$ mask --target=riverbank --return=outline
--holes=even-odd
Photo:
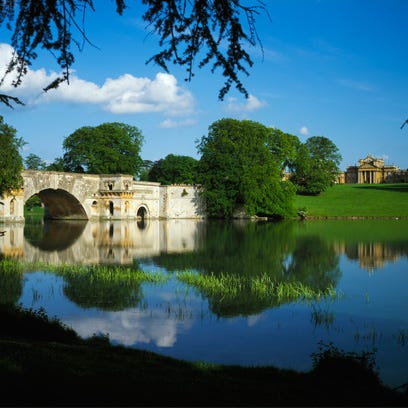
[[[378,184],[374,185],[360,184],[349,184],[335,185],[329,188],[323,193],[317,196],[305,196],[297,195],[295,201],[295,207],[304,218],[325,219],[343,219],[402,218],[408,218],[408,183],[401,183],[399,184]]]
[[[326,347],[318,356],[314,356],[315,367],[311,372],[303,373],[271,367],[256,367],[250,368],[186,362],[154,354],[149,352],[110,345],[106,337],[96,337],[86,340],[80,339],[73,330],[63,326],[55,319],[49,319],[41,312],[32,312],[9,306],[1,305],[0,310],[0,375],[2,387],[1,405],[58,406],[64,405],[139,406],[291,406],[307,405],[324,406],[330,405],[351,406],[407,406],[408,396],[382,385],[373,369],[370,356],[356,356],[338,351],[332,346]]]

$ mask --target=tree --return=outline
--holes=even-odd
[[[291,214],[294,189],[291,183],[282,181],[280,168],[274,160],[269,150],[268,143],[269,129],[259,123],[246,120],[222,119],[210,125],[208,136],[203,136],[198,146],[199,151],[202,155],[198,166],[198,181],[203,187],[203,194],[206,201],[208,214],[214,217],[232,217],[235,210],[243,208],[248,215],[265,215],[279,217],[284,217]]]
[[[282,172],[290,170],[293,166],[296,159],[298,149],[301,144],[300,140],[297,136],[286,133],[276,128],[270,128],[270,134],[268,140],[268,144],[270,151],[274,158],[280,166]]]
[[[163,159],[156,161],[153,165],[148,174],[148,181],[155,181],[165,185],[174,184],[195,184],[197,176],[196,175],[198,161],[192,157],[170,154]]]
[[[150,30],[157,35],[161,51],[151,57],[147,62],[154,62],[167,71],[169,62],[186,68],[187,80],[191,80],[194,75],[193,66],[197,61],[199,69],[211,63],[212,72],[219,68],[225,78],[225,83],[219,93],[219,98],[223,98],[233,84],[247,96],[247,92],[239,78],[239,72],[248,75],[247,67],[251,67],[253,63],[245,48],[245,44],[255,45],[260,43],[255,24],[255,17],[262,11],[266,11],[266,7],[262,0],[255,0],[252,5],[242,0],[143,0],[144,11],[140,13]],[[95,11],[95,2],[91,0],[0,0],[0,26],[4,24],[12,33],[11,43],[15,51],[6,73],[16,72],[15,86],[21,85],[23,78],[32,62],[37,58],[37,48],[43,48],[54,55],[63,72],[61,76],[48,85],[45,90],[57,87],[61,82],[69,81],[69,73],[76,59],[71,45],[76,44],[81,51],[85,42],[91,43],[86,34],[85,22],[88,11]],[[129,2],[124,0],[115,0],[117,14],[122,15]],[[10,106],[14,102],[20,103],[19,99],[0,93],[0,101]],[[247,31],[244,30],[242,22],[245,18],[248,25]]]
[[[298,193],[305,194],[317,195],[326,190],[330,185],[334,184],[336,177],[339,172],[339,165],[342,157],[336,145],[328,138],[321,136],[316,136],[308,138],[304,145],[299,147],[296,160],[294,164],[294,171],[291,178],[292,182],[296,184]]]
[[[45,161],[41,159],[38,155],[32,153],[27,156],[25,160],[24,159],[25,168],[31,170],[42,170],[46,169],[47,165]]]
[[[104,123],[95,127],[86,126],[79,129],[66,138],[63,143],[64,155],[64,167],[65,171],[85,173],[104,174],[116,174],[121,173],[134,175],[138,174],[142,164],[142,160],[140,156],[140,152],[143,141],[143,137],[140,130],[136,127],[121,123],[114,122],[112,123]]]
[[[149,181],[149,173],[155,162],[151,160],[143,160],[142,163],[139,173],[139,180],[142,181]]]
[[[12,127],[6,124],[2,116],[0,116],[0,194],[9,193],[13,190],[17,190],[23,187],[23,179],[21,173],[23,169],[23,160],[18,150],[22,148],[25,143],[22,138],[16,138],[16,130]]]
[[[46,167],[46,170],[49,171],[65,172],[66,170],[64,166],[64,159],[61,157],[56,157],[53,162]]]

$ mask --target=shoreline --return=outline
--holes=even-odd
[[[393,220],[408,219],[408,216],[303,216],[305,217],[300,217],[296,219],[305,220],[326,220],[324,219],[331,220]]]

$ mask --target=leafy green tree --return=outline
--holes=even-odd
[[[140,152],[143,141],[143,137],[141,131],[136,127],[121,123],[113,122],[115,123],[104,123],[95,127],[86,126],[79,129],[66,138],[63,143],[64,153],[64,167],[66,171],[85,173],[104,174],[118,174],[118,173],[135,175],[139,173],[142,163]]]
[[[309,138],[304,145],[299,147],[296,160],[294,164],[294,171],[290,180],[297,186],[298,193],[305,194],[317,195],[324,191],[335,182],[337,174],[339,173],[339,166],[341,159],[341,155],[336,145],[328,138],[321,136],[315,136]]]
[[[197,176],[196,175],[198,161],[192,157],[169,154],[163,159],[156,161],[148,173],[148,181],[155,181],[165,185],[174,184],[195,184]]]
[[[144,181],[149,181],[149,173],[155,162],[154,162],[151,160],[143,160],[142,163],[139,174],[139,180]]]
[[[298,149],[301,144],[300,140],[297,136],[286,133],[276,128],[271,128],[269,137],[268,142],[269,149],[274,158],[278,163],[282,171],[289,171],[293,166],[296,159]]]
[[[47,166],[46,165],[46,170],[48,171],[52,171],[65,172],[66,170],[64,166],[64,159],[60,157],[56,157],[53,162]]]
[[[19,152],[19,151],[25,143],[22,138],[16,137],[16,130],[5,123],[3,118],[0,114],[0,191],[0,195],[11,191],[20,189],[23,185],[23,179],[21,173],[23,169],[23,160]]]
[[[31,170],[45,170],[47,166],[46,162],[39,157],[38,155],[31,153],[24,159],[25,168]]]
[[[196,62],[200,68],[211,63],[213,72],[219,68],[225,78],[225,83],[219,93],[221,100],[233,84],[247,96],[247,92],[239,78],[240,73],[248,75],[247,67],[254,65],[246,49],[247,44],[253,46],[260,43],[255,24],[255,17],[261,11],[266,9],[263,0],[255,0],[252,4],[242,0],[175,0],[169,1],[143,0],[144,9],[138,12],[151,31],[157,35],[160,48],[159,52],[151,57],[147,62],[154,62],[167,71],[169,62],[186,68],[188,81],[194,76],[193,67]],[[37,57],[36,49],[41,48],[47,50],[55,57],[62,70],[63,74],[51,83],[45,90],[57,87],[61,82],[69,81],[69,74],[75,60],[72,44],[76,44],[80,50],[85,42],[90,42],[86,33],[85,23],[90,11],[94,11],[96,2],[92,0],[71,0],[67,1],[51,0],[0,0],[0,27],[4,24],[12,33],[11,43],[16,51],[8,65],[8,73],[15,71],[17,75],[14,81],[15,86],[20,86],[28,67]],[[10,106],[14,103],[22,103],[18,99],[8,95],[0,94],[0,101]],[[115,0],[117,13],[121,15],[127,7],[127,0]],[[241,22],[246,21],[248,25],[246,31]]]
[[[34,195],[28,199],[25,204],[25,209],[28,211],[32,211],[34,207],[41,207],[42,203],[41,200],[38,195]]]
[[[279,217],[285,217],[292,213],[292,206],[294,194],[294,189],[291,183],[282,181],[281,171],[270,152],[268,144],[269,129],[259,123],[246,120],[222,119],[210,125],[208,136],[203,136],[197,150],[202,154],[198,169],[198,181],[203,187],[203,193],[206,203],[209,216],[216,217],[232,217],[235,210],[243,208],[248,215],[265,215]]]

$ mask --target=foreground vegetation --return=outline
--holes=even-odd
[[[85,340],[80,339],[74,331],[62,325],[55,319],[50,319],[42,312],[35,312],[11,306],[0,305],[0,377],[2,386],[1,405],[80,405],[185,406],[222,405],[226,406],[279,405],[338,405],[403,406],[408,403],[407,395],[382,385],[374,368],[373,356],[369,354],[360,355],[345,353],[331,345],[323,346],[320,352],[312,356],[314,367],[312,371],[304,373],[267,367],[254,367],[250,368],[186,362],[164,357],[148,352],[110,345],[107,337],[95,337]]]
[[[335,185],[324,192],[317,196],[305,196],[297,195],[295,204],[296,208],[304,213],[308,217],[362,217],[366,218],[375,217],[408,217],[408,183],[401,183],[399,184],[378,184],[374,185],[358,184],[351,184]]]

